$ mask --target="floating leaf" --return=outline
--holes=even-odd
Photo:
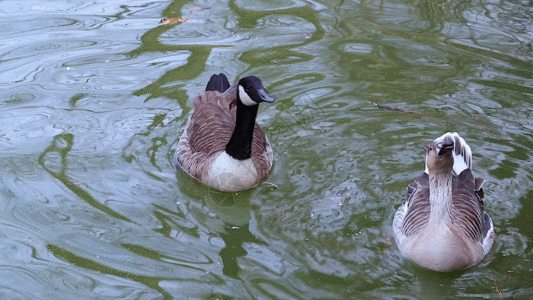
[[[181,17],[177,18],[164,18],[160,20],[160,24],[161,23],[164,25],[173,25],[179,23],[184,23],[188,21],[188,19],[186,18]]]

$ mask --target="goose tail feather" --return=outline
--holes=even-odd
[[[206,91],[217,91],[221,93],[224,93],[230,86],[230,84],[226,76],[222,73],[218,74],[213,74],[210,79],[206,87]]]

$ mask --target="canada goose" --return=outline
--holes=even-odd
[[[258,110],[258,104],[262,102],[274,103],[275,99],[266,91],[260,79],[254,76],[244,77],[231,87],[225,75],[221,74],[212,76],[206,87],[206,91],[202,93],[192,101],[193,112],[186,125],[177,147],[176,156],[179,166],[192,177],[214,188],[224,191],[238,191],[248,189],[265,180],[270,174],[273,161],[273,152],[267,137],[255,121]]]
[[[437,271],[450,271],[462,269],[479,263],[491,249],[495,238],[492,218],[484,211],[482,186],[485,180],[481,178],[474,178],[472,174],[472,156],[471,149],[457,133],[448,133],[436,139],[433,143],[423,146],[426,153],[426,162],[425,173],[409,185],[406,203],[400,206],[394,217],[393,226],[393,231],[396,242],[401,252],[410,259],[420,266]]]

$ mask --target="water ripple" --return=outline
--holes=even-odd
[[[415,0],[403,1],[243,1],[194,2],[144,1],[7,1],[0,8],[4,30],[0,53],[0,147],[0,184],[1,294],[17,298],[239,298],[336,299],[359,298],[391,298],[494,297],[494,278],[500,282],[506,297],[528,294],[532,234],[528,219],[532,210],[532,130],[531,7],[521,2]],[[499,234],[492,252],[481,264],[458,275],[428,276],[406,260],[395,246],[390,227],[396,207],[406,199],[405,187],[423,172],[424,153],[420,146],[447,131],[458,131],[474,150],[474,174],[485,179],[486,210],[492,215]],[[232,81],[249,74],[259,75],[277,102],[260,108],[258,120],[274,147],[275,165],[268,182],[244,193],[218,193],[175,169],[174,150],[190,110],[190,100],[204,89],[211,73],[226,72]],[[176,24],[160,24],[162,17],[184,20]]]

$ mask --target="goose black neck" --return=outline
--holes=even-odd
[[[259,105],[246,106],[237,98],[236,121],[234,131],[225,149],[226,152],[232,157],[239,160],[244,160],[250,158],[251,154],[254,128]]]

